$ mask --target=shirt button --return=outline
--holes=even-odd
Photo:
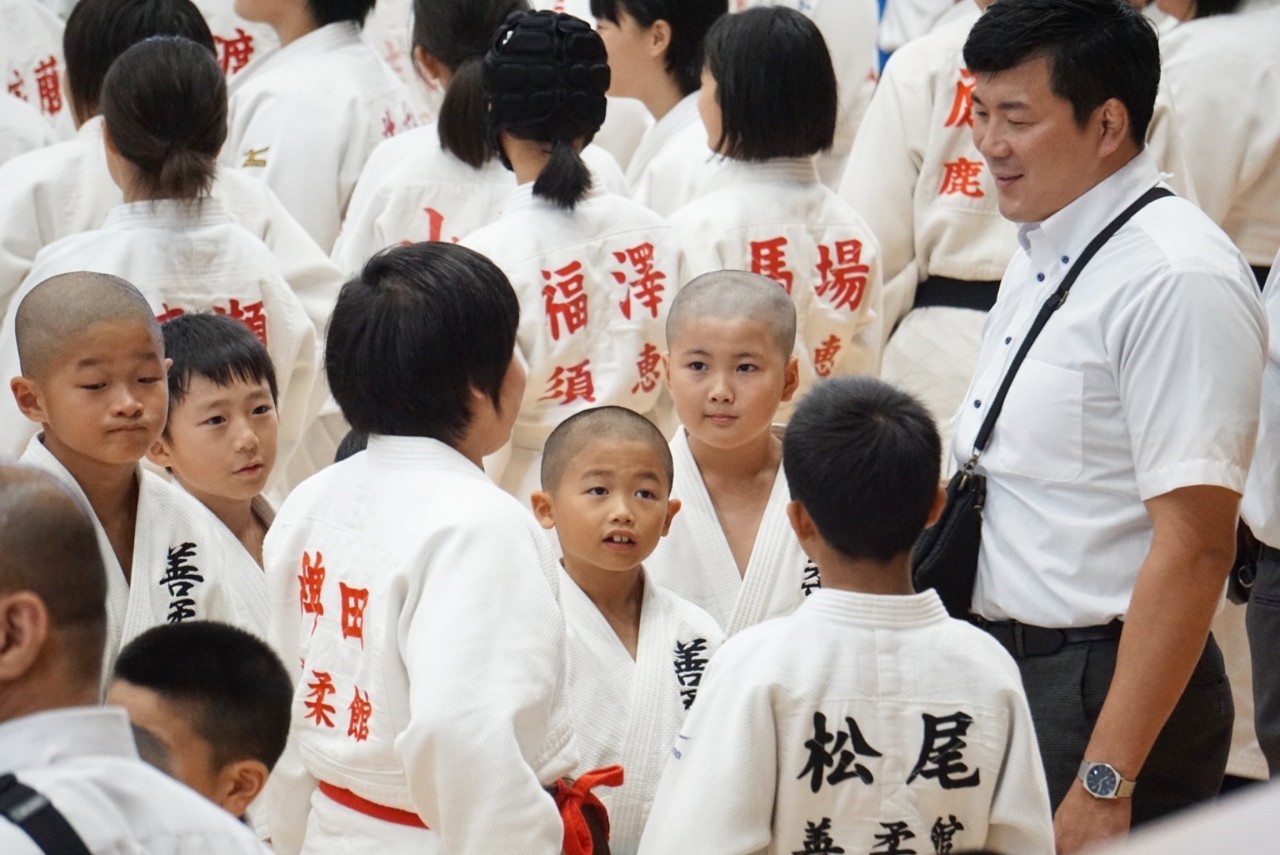
[[[1061,263],[1065,264],[1069,263],[1069,259],[1070,260],[1068,256],[1065,255],[1061,257]]]
[[[1042,282],[1046,279],[1043,273],[1037,273],[1036,278],[1038,282]]]
[[[1008,345],[1011,343],[1012,339],[1011,337],[1006,337],[1004,340],[1004,344]]]
[[[979,400],[974,400],[973,403],[974,408],[980,408],[981,406],[981,401]]]

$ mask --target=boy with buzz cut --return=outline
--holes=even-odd
[[[696,694],[704,667],[723,641],[723,633],[710,614],[647,580],[643,562],[668,530],[681,502],[669,498],[673,476],[672,458],[662,433],[645,417],[619,406],[588,409],[565,420],[549,437],[541,464],[542,491],[532,494],[533,510],[544,529],[554,529],[562,550],[560,591],[569,642],[569,696],[583,768],[623,766],[625,783],[600,795],[609,813],[612,855],[635,854],[667,753]]]
[[[782,428],[773,422],[780,404],[791,399],[799,383],[798,363],[793,353],[796,336],[796,310],[786,291],[765,276],[728,269],[698,276],[673,299],[667,321],[666,380],[680,425],[670,445],[675,469],[673,497],[681,500],[683,510],[646,565],[651,579],[711,613],[730,636],[749,625],[792,612],[819,583],[817,568],[810,563],[786,520],[787,487],[782,468]]]
[[[276,458],[279,417],[276,409],[277,386],[274,368],[266,348],[244,324],[222,314],[198,313],[174,317],[161,325],[166,354],[172,363],[168,373],[169,403],[168,418],[161,436],[146,453],[152,463],[168,470],[181,487],[204,504],[261,566],[262,544],[275,513],[262,493],[272,473]]]
[[[124,707],[135,729],[148,733],[162,748],[170,775],[239,818],[262,790],[284,748],[288,734],[292,684],[282,662],[264,642],[236,627],[209,621],[194,621],[151,628],[125,646],[117,659],[105,704]]]
[[[913,592],[910,564],[912,545],[940,511],[945,497],[938,485],[941,440],[923,405],[886,384],[869,378],[838,378],[819,385],[801,402],[784,439],[784,464],[792,496],[787,515],[800,542],[821,568],[824,584],[793,615],[745,630],[727,642],[707,671],[699,698],[670,753],[640,852],[665,853],[952,852],[981,847],[1011,853],[1050,853],[1055,848],[1047,792],[1030,715],[1017,668],[1006,652],[980,629],[949,617],[935,591]]]
[[[138,465],[145,453],[160,437],[168,410],[167,360],[160,328],[145,297],[125,280],[99,273],[77,272],[53,277],[36,286],[20,302],[14,323],[21,374],[8,382],[20,412],[43,429],[29,443],[19,462],[47,471],[90,506],[108,574],[106,674],[120,646],[153,625],[199,619],[218,619],[265,635],[265,586],[261,570],[200,502]]]

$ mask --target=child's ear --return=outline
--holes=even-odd
[[[672,43],[672,32],[670,23],[663,19],[658,19],[650,26],[648,34],[648,47],[651,56],[655,58],[664,58]]]
[[[947,498],[945,487],[942,485],[938,485],[933,504],[926,522],[926,528],[935,524],[939,518],[946,504]]]
[[[662,354],[661,359],[661,367],[662,377],[668,391],[670,393],[671,383],[670,356],[669,351]]]
[[[816,534],[816,527],[808,512],[798,500],[791,500],[786,507],[787,516],[793,530],[802,545]]]
[[[172,465],[172,458],[168,443],[167,443],[163,436],[155,441],[151,447],[147,450],[145,455],[148,460],[155,465],[165,469],[171,469]]]
[[[19,409],[25,417],[34,422],[43,424],[48,421],[41,402],[40,390],[36,381],[23,376],[11,378],[10,388]]]
[[[683,505],[679,499],[670,499],[668,502],[668,507],[666,516],[661,535],[666,536],[669,532],[671,524],[677,513]]]
[[[436,57],[427,52],[420,44],[413,47],[412,56],[415,68],[420,77],[424,78],[428,83],[442,87],[450,75],[447,67]]]
[[[793,355],[788,360],[784,372],[784,385],[781,402],[789,402],[797,390],[799,385],[799,369],[798,358]]]
[[[242,759],[228,764],[219,771],[216,785],[218,796],[217,802],[222,808],[238,818],[243,816],[249,805],[263,789],[269,777],[269,770],[261,761],[254,759]]]
[[[540,525],[547,530],[552,530],[555,526],[553,501],[551,495],[544,491],[534,491],[530,499],[533,512]]]

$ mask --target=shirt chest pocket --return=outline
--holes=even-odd
[[[1024,361],[1012,385],[994,429],[990,464],[995,468],[1026,477],[1058,482],[1072,481],[1082,471],[1082,433],[1083,373],[1028,358]]]

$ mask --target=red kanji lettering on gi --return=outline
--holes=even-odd
[[[785,256],[787,241],[786,237],[780,236],[769,240],[750,242],[751,262],[751,272],[773,279],[791,295],[793,284],[793,274],[786,269],[786,260]]]
[[[310,692],[304,704],[308,711],[303,718],[314,720],[316,726],[335,727],[331,716],[336,711],[334,707],[326,702],[328,696],[336,691],[329,673],[311,670],[316,682],[309,682],[307,686]]]
[[[35,73],[41,110],[48,115],[53,115],[59,112],[63,105],[57,58],[51,54],[36,67]]]
[[[25,91],[25,82],[19,70],[15,68],[12,73],[12,78],[7,84],[7,90],[9,94],[24,101],[28,100]]]
[[[348,708],[350,713],[347,735],[358,742],[364,741],[368,738],[369,732],[368,723],[372,713],[372,708],[367,691],[362,693],[358,686],[354,690],[354,696]]]
[[[235,38],[224,38],[215,34],[214,38],[223,75],[232,75],[244,68],[250,60],[254,52],[254,41],[253,36],[247,33],[244,29],[237,27]]]
[[[326,571],[323,565],[322,553],[317,551],[313,560],[310,553],[304,552],[302,560],[302,571],[298,578],[300,585],[299,594],[302,614],[314,614],[312,630],[313,634],[319,619],[324,613],[322,594]]]
[[[548,323],[553,340],[560,340],[562,319],[566,335],[572,335],[588,323],[588,299],[585,289],[581,262],[574,261],[554,272],[545,270],[541,271],[543,279],[549,283],[543,288],[544,304]]]
[[[260,300],[254,303],[241,304],[238,299],[230,299],[228,308],[214,306],[213,311],[218,314],[225,315],[242,322],[266,347],[267,343],[267,318],[263,311],[263,302]]]
[[[167,321],[185,314],[185,310],[180,307],[171,307],[166,303],[162,303],[163,312],[157,316],[157,322],[162,324]]]
[[[443,226],[445,218],[442,212],[430,207],[422,209],[428,218],[428,241],[436,242],[444,240],[443,235]],[[458,236],[453,236],[447,239],[456,244],[459,240]],[[405,241],[406,244],[410,242]]]
[[[538,400],[558,400],[560,405],[566,405],[580,399],[591,403],[595,403],[593,378],[588,367],[589,359],[566,369],[560,366],[556,367],[548,383],[546,394]]]
[[[369,589],[358,589],[339,582],[342,607],[341,616],[341,629],[343,638],[358,638],[363,649],[363,636],[364,612],[369,600]]]
[[[656,386],[660,376],[658,369],[660,362],[660,355],[656,347],[650,343],[645,343],[637,363],[640,380],[630,391],[634,394],[642,390],[646,392],[652,391]]]
[[[971,161],[961,156],[957,161],[944,163],[945,172],[939,195],[953,195],[958,194],[974,198],[981,198],[985,195],[981,188],[979,180],[983,167],[982,161]]]
[[[961,125],[973,126],[972,108],[973,104],[973,92],[976,82],[976,76],[966,68],[960,68],[959,73],[960,77],[956,84],[956,89],[951,110],[945,123],[944,127],[953,127]]]
[[[393,39],[384,39],[384,60],[397,76],[403,76],[401,61],[405,56]]]
[[[826,298],[836,309],[847,308],[852,311],[857,309],[865,291],[869,266],[861,262],[862,241],[852,239],[835,242],[834,251],[827,245],[819,245],[819,261],[816,268],[821,280],[815,290],[818,296]]]
[[[382,120],[384,138],[389,138],[395,135],[396,131],[396,125],[391,115],[389,110],[385,110]]]
[[[657,318],[665,287],[661,282],[666,279],[666,273],[653,267],[654,246],[647,242],[620,252],[613,252],[614,258],[620,263],[629,263],[634,270],[635,278],[628,282],[628,275],[622,271],[615,271],[611,274],[617,283],[627,285],[626,296],[620,305],[624,318],[631,319],[631,302],[633,295],[644,308],[649,310],[651,317]]]
[[[833,334],[826,339],[814,352],[814,361],[815,373],[819,376],[824,378],[830,376],[835,364],[836,357],[842,348],[839,338]]]

